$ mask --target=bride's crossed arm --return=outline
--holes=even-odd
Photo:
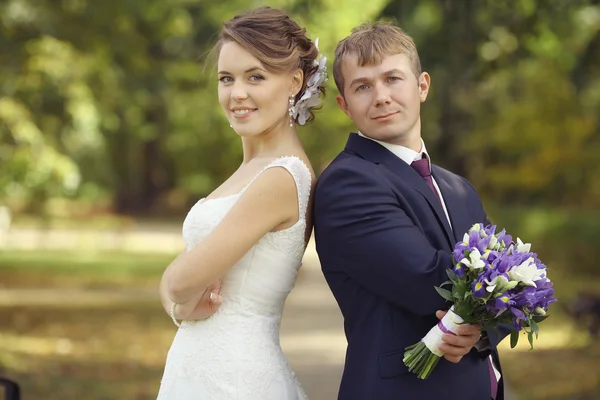
[[[175,309],[173,317],[177,319],[198,320],[202,320],[207,318],[214,314],[222,302],[220,294],[221,280],[219,279],[205,290],[204,293],[200,292],[195,297],[184,303],[178,304]],[[171,315],[171,307],[173,303],[170,298],[168,288],[172,270],[172,266],[174,262],[182,253],[177,256],[177,257],[165,270],[162,276],[159,287],[159,293],[164,310],[167,314]]]
[[[163,306],[170,308],[170,301],[178,304],[178,314],[182,319],[192,312],[209,286],[223,276],[267,233],[274,230],[284,229],[294,224],[299,218],[298,198],[293,177],[283,168],[276,167],[268,169],[258,176],[243,194],[215,229],[191,251],[181,253],[166,270],[161,283],[161,291],[166,293],[168,301],[163,297]]]

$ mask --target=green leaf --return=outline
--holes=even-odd
[[[533,348],[533,332],[529,332],[527,333],[529,344],[530,342],[530,350],[534,349]]]
[[[447,269],[446,271],[448,276],[450,280],[454,282],[454,281],[458,280],[458,278],[456,274],[451,269]]]
[[[543,316],[533,316],[532,319],[534,321],[537,323],[544,321],[545,319],[549,317],[549,315],[545,315]]]
[[[495,317],[496,319],[506,311],[506,309],[503,309],[501,310],[497,313]]]
[[[452,294],[449,290],[441,288],[436,286],[435,289],[443,298],[449,301],[453,301]]]
[[[455,297],[460,300],[464,299],[465,293],[467,290],[466,286],[464,282],[459,282],[459,284],[455,286],[454,297]]]
[[[529,323],[533,333],[535,334],[536,338],[538,338],[539,332],[539,328],[536,322],[532,319],[530,319]]]
[[[515,330],[511,334],[510,340],[510,344],[511,348],[517,347],[515,346],[517,345],[519,338],[519,332]]]

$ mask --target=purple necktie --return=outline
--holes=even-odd
[[[425,157],[421,158],[423,159],[412,161],[411,166],[426,182],[430,188],[435,194],[437,199],[441,202],[438,192],[435,187],[433,183],[429,162],[429,160]],[[492,364],[492,361],[490,357],[488,357],[488,364],[490,377],[491,391],[491,398],[495,400],[497,396],[498,385]]]
[[[490,378],[491,390],[491,400],[495,400],[497,396],[498,385],[492,364],[492,360],[491,357],[488,357],[488,362]]]
[[[441,204],[441,200],[437,191],[433,183],[429,162],[428,158],[421,158],[423,159],[412,161],[411,166],[426,182],[437,198]]]

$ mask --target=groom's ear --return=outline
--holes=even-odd
[[[425,102],[426,99],[430,88],[431,83],[431,79],[429,74],[426,72],[422,72],[420,76],[418,77],[419,85],[419,89],[420,101],[421,103]]]
[[[336,97],[336,101],[338,105],[347,116],[352,119],[352,118],[348,110],[348,108],[346,102],[344,98],[341,94],[337,94]]]

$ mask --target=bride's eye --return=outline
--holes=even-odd
[[[254,82],[258,82],[264,80],[264,79],[265,78],[260,75],[253,75],[251,76],[250,77],[250,81]]]

